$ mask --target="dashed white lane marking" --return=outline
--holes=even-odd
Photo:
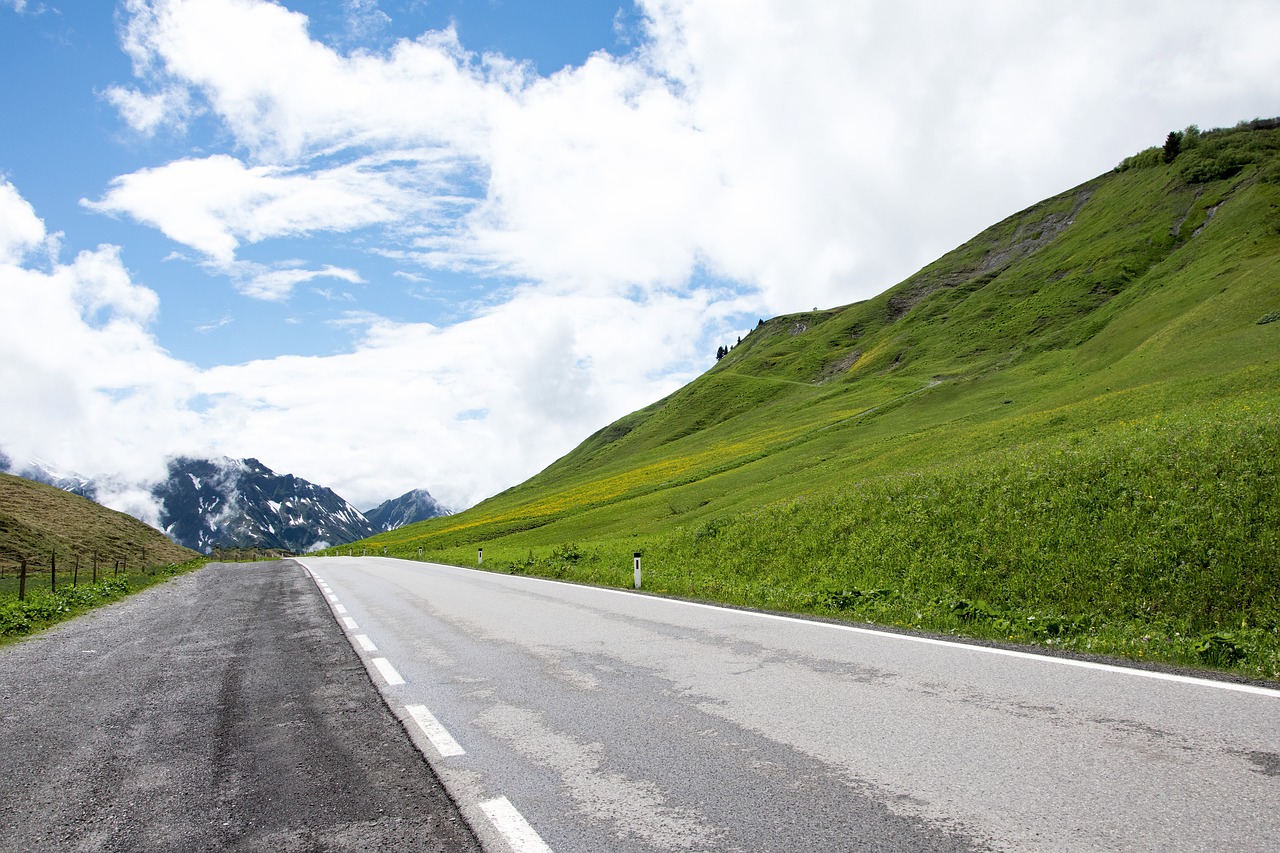
[[[465,755],[465,751],[424,705],[408,705],[406,710],[443,758]]]
[[[404,680],[387,659],[379,657],[380,658],[372,658],[371,662],[377,669],[389,686],[394,686],[404,684]]]
[[[480,803],[480,807],[498,832],[504,837],[515,853],[552,853],[551,848],[547,845],[506,797],[500,797]]]
[[[490,822],[515,853],[554,853],[506,797],[498,797],[478,804]],[[443,758],[465,755],[465,751],[424,705],[406,706],[406,710]],[[386,658],[377,657],[369,659],[389,686],[403,685],[405,681]],[[304,567],[335,606],[335,612],[339,614],[347,612],[326,584],[308,567]],[[376,647],[366,634],[358,634],[351,638],[366,651],[376,651]],[[351,616],[341,616],[347,631],[357,630],[357,624]]]

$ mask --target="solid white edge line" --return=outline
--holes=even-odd
[[[516,582],[535,582],[553,584],[681,606],[719,611],[725,613],[847,632],[966,651],[1117,674],[1243,693],[1280,699],[1280,690],[1258,686],[1150,670],[1137,669],[1118,665],[981,645],[807,619],[800,617],[766,613],[654,595],[636,595],[634,591],[569,583],[546,578],[499,575],[479,569],[443,564],[411,561],[417,566],[433,566],[465,572],[480,572]]]
[[[344,625],[347,630],[357,630],[358,628],[357,624],[353,618],[349,616],[342,617]]]
[[[508,843],[515,853],[552,853],[551,848],[547,845],[506,797],[502,796],[483,802],[479,804],[495,829]]]
[[[1137,669],[1111,664],[1046,655],[1023,651],[971,644],[873,629],[811,621],[787,616],[738,610],[695,602],[688,602],[670,599],[660,599],[688,606],[738,613],[745,613],[761,618],[821,627],[873,636],[967,651],[1080,668],[1131,676],[1280,698],[1280,691],[1254,685],[1227,682],[1163,672]]]
[[[389,686],[395,686],[405,684],[404,680],[389,661],[385,658],[380,657],[376,658],[370,658],[371,662],[377,669]]]
[[[377,647],[367,635],[363,634],[353,636],[354,641],[357,642],[364,651],[377,651]]]
[[[453,757],[465,755],[465,751],[451,735],[426,707],[422,705],[406,705],[406,710],[442,757]]]

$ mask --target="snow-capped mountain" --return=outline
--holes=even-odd
[[[66,472],[40,460],[17,465],[0,449],[0,470],[61,488],[131,514],[164,531],[174,542],[207,554],[218,548],[260,548],[300,552],[350,542],[428,518],[451,514],[423,488],[385,502],[365,515],[330,489],[289,474],[277,474],[255,459],[211,459],[180,457],[169,460],[166,479],[158,484],[130,482],[118,477],[90,478]]]
[[[97,500],[97,488],[95,482],[91,479],[75,473],[68,473],[60,471],[50,464],[40,460],[32,461],[20,470],[13,470],[11,461],[8,456],[0,452],[0,471],[12,474],[64,490],[92,500]]]
[[[160,526],[172,540],[205,554],[217,547],[243,547],[274,548],[297,552],[353,541],[372,535],[379,530],[360,511],[329,489],[288,474],[277,474],[255,459],[234,460],[226,457],[219,459],[175,458],[168,463],[169,479],[153,488],[152,493],[160,503]]]
[[[386,501],[377,507],[364,513],[365,517],[380,531],[388,531],[427,519],[452,514],[451,510],[444,507],[424,489],[416,489],[394,499]]]

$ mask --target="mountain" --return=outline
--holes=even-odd
[[[19,471],[13,471],[8,457],[0,454],[0,472],[11,473],[22,478],[49,485],[94,501],[98,499],[96,483],[91,479],[75,473],[66,473],[43,461],[34,461]]]
[[[172,542],[159,531],[126,514],[109,509],[83,497],[52,486],[0,472],[0,565],[6,573],[23,558],[46,567],[51,554],[58,553],[58,565],[70,568],[77,556],[87,567],[96,554],[100,565],[111,565],[122,559],[132,566],[188,562],[197,555]]]
[[[160,518],[163,529],[174,541],[206,554],[217,548],[249,547],[300,552],[361,539],[379,530],[363,514],[329,489],[288,474],[277,474],[255,459],[196,459],[183,457],[169,461],[167,479],[151,490],[160,504]]]
[[[426,489],[416,489],[396,498],[387,501],[363,514],[378,531],[388,531],[421,521],[451,514],[451,512],[432,497]]]
[[[1191,126],[1091,180],[1014,214],[869,301],[763,320],[690,385],[599,430],[536,476],[465,511],[370,537],[369,546],[472,566],[482,546],[485,567],[629,586],[632,553],[643,552],[646,588],[748,606],[838,615],[953,633],[1190,663],[1232,663],[1259,677],[1280,678],[1280,353],[1280,119],[1265,119],[1205,132]]]

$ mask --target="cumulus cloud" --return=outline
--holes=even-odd
[[[134,0],[127,42],[157,107],[177,88],[204,103],[250,154],[251,166],[217,154],[120,177],[98,206],[151,223],[178,241],[227,263],[239,244],[284,235],[385,225],[382,250],[433,267],[603,290],[680,287],[701,270],[759,289],[762,309],[773,312],[855,300],[881,290],[998,217],[1090,176],[1180,124],[1235,120],[1272,89],[1277,67],[1260,22],[1280,17],[1263,3],[1233,4],[1207,28],[1201,7],[1190,3],[1115,4],[1050,2],[1025,7],[995,2],[952,5],[706,0],[645,0],[641,45],[621,58],[602,52],[546,78],[510,58],[469,54],[452,30],[429,32],[380,52],[342,53],[309,37],[304,16],[270,3],[224,0]],[[352,18],[382,16],[374,2],[348,3]],[[124,114],[144,129],[161,120],[146,109]],[[159,191],[166,186],[185,186],[191,193],[178,201]],[[393,167],[369,168],[371,155]]]
[[[235,258],[235,250],[244,241],[255,242],[272,237],[300,235],[322,230],[345,231],[402,217],[410,206],[403,193],[374,163],[363,161],[304,174],[276,166],[247,166],[234,157],[221,154],[199,159],[185,159],[118,177],[102,200],[82,202],[89,208],[108,213],[126,213],[161,230],[167,237],[195,249],[219,265],[230,267]]]
[[[643,303],[623,297],[547,294],[529,286],[465,322],[441,329],[425,323],[397,323],[367,312],[352,312],[344,321],[357,338],[351,352],[325,357],[286,356],[201,370],[174,358],[159,345],[151,330],[160,303],[154,291],[133,283],[117,246],[102,246],[41,269],[34,261],[45,227],[12,185],[0,183],[0,220],[18,224],[0,267],[0,316],[25,318],[0,339],[0,381],[7,403],[0,411],[0,444],[19,467],[39,457],[88,476],[120,475],[104,493],[109,503],[150,521],[155,517],[135,483],[160,478],[165,457],[177,454],[255,456],[270,466],[330,486],[358,505],[370,505],[424,485],[449,506],[465,507],[532,474],[578,442],[588,432],[673,390],[703,367],[699,344],[713,298],[709,292],[663,294]],[[352,272],[334,268],[319,271],[297,270],[286,288],[321,274],[354,281]]]
[[[132,88],[113,85],[105,91],[104,96],[121,114],[132,128],[149,137],[162,127],[183,130],[192,111],[186,91],[180,88],[169,88],[148,94]]]
[[[16,460],[55,459],[63,467],[97,473],[159,473],[157,448],[178,445],[195,422],[185,405],[194,371],[165,353],[147,329],[160,305],[156,293],[131,281],[116,246],[103,246],[79,253],[68,263],[52,257],[45,268],[10,251],[0,258],[0,315],[9,319],[0,339],[0,384],[6,403],[0,410],[0,433],[7,452]],[[11,184],[0,184],[0,220],[22,223],[28,248],[43,234],[44,227]]]
[[[703,368],[699,342],[708,295],[669,295],[643,306],[624,298],[556,297],[529,291],[469,321],[442,329],[426,324],[402,324],[363,314],[350,319],[360,327],[360,342],[353,352],[321,358],[286,357],[208,370],[201,379],[201,391],[218,402],[208,411],[208,429],[224,439],[231,455],[255,455],[315,481],[330,484],[359,505],[371,504],[424,484],[448,506],[463,507],[531,475],[570,449],[594,428],[667,394]]]
[[[32,207],[9,182],[0,178],[0,264],[11,264],[18,263],[45,240],[45,228]]]

